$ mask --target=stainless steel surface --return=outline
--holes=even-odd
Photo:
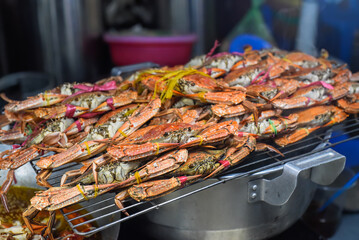
[[[102,41],[103,25],[102,21],[101,0],[62,0],[56,1],[38,0],[38,20],[40,37],[44,48],[43,54],[45,67],[45,71],[54,74],[59,82],[77,81],[79,82],[86,81],[90,81],[99,76],[99,67],[103,65],[104,59],[101,52],[105,52]]]
[[[33,187],[34,188],[43,189],[36,184],[36,174],[29,162],[15,171],[16,185],[21,186]],[[0,170],[0,185],[5,181],[8,171],[6,170]],[[0,152],[13,148],[9,145],[0,144]]]
[[[103,69],[110,66],[109,54],[105,44],[102,39],[102,35],[104,28],[102,12],[102,0],[58,0],[54,1],[42,0],[29,0],[25,1],[17,0],[0,1],[0,9],[3,14],[0,18],[3,22],[0,28],[0,48],[6,48],[6,55],[0,54],[0,68],[4,65],[2,62],[4,57],[7,71],[12,72],[33,71],[46,72],[56,78],[57,83],[78,81],[78,82],[98,80],[104,73],[108,73],[108,69]],[[4,45],[1,37],[4,37]]]
[[[274,153],[267,151],[263,152],[253,153],[244,160],[242,164],[229,169],[224,173],[226,177],[220,177],[203,182],[197,183],[187,188],[183,189],[182,194],[168,200],[140,202],[136,202],[132,200],[125,201],[125,208],[130,214],[130,216],[124,216],[112,219],[112,222],[104,225],[100,225],[95,229],[93,229],[91,233],[105,230],[109,227],[137,217],[146,213],[155,212],[159,209],[175,206],[176,212],[171,218],[178,218],[178,216],[187,206],[175,204],[177,201],[191,197],[193,198],[202,192],[210,191],[215,187],[225,187],[231,182],[246,178],[252,181],[259,178],[248,178],[251,176],[258,176],[257,174],[264,171],[268,176],[267,181],[280,176],[284,165],[322,151],[338,144],[354,139],[359,138],[358,132],[359,120],[352,118],[327,130],[319,131],[302,140],[287,147],[278,149],[287,157],[284,158]],[[308,171],[299,174],[299,179],[297,185],[300,189],[308,186],[309,192],[295,190],[290,199],[296,198],[304,200],[297,209],[292,210],[282,206],[273,206],[269,209],[276,209],[288,218],[287,214],[291,214],[291,211],[295,211],[293,218],[298,218],[304,209],[308,199],[312,193],[312,188],[316,186],[308,178]],[[95,214],[98,216],[93,221],[108,217],[121,212],[114,203],[113,195],[104,195],[102,201],[96,198],[86,202],[84,209],[88,210],[91,215]],[[269,223],[267,234],[273,234],[274,229],[280,230],[289,226],[292,222],[277,224],[278,218],[273,223]],[[320,170],[315,168],[311,170],[310,177],[316,182],[329,182],[330,180],[324,175],[315,172]],[[50,180],[54,185],[58,184],[62,173],[67,170],[66,166],[55,170],[55,174]],[[269,204],[261,201],[252,204],[263,210],[263,219],[267,219],[267,211]],[[246,229],[252,229],[255,235],[263,225],[258,226],[249,221]],[[239,191],[237,187],[232,191],[228,191],[228,195],[223,202],[218,202],[215,208],[219,205],[227,204],[233,192]],[[346,139],[331,144],[330,141],[335,140],[345,134],[349,134],[354,132],[354,135]],[[236,230],[231,230],[227,229],[225,233],[228,237],[238,234]],[[241,218],[246,219],[251,212],[243,210]],[[248,195],[247,185],[244,186],[245,192],[244,196],[247,203]],[[68,220],[70,224],[73,228],[87,223],[93,220],[75,225]],[[325,171],[329,171],[332,165],[324,164]],[[340,134],[335,132],[331,135],[332,129],[341,129]],[[105,203],[105,207],[97,207],[98,205]],[[294,200],[289,200],[285,205],[290,204]],[[213,214],[208,219],[218,216]],[[69,164],[74,168],[77,164]],[[302,180],[307,178],[303,186]],[[213,209],[205,209],[210,213]],[[171,231],[178,232],[174,227]],[[220,230],[209,231],[213,233]],[[167,225],[166,230],[171,229]],[[207,232],[201,232],[206,236]],[[36,171],[39,170],[33,165]],[[156,225],[160,228],[163,225]],[[273,217],[268,219],[273,221]],[[194,234],[191,230],[189,234]],[[232,215],[232,211],[228,214]]]
[[[287,163],[282,166],[267,170],[258,172],[252,175],[227,182],[223,185],[218,185],[209,189],[167,205],[146,215],[148,219],[152,223],[149,233],[156,238],[167,235],[166,239],[263,239],[274,235],[284,230],[297,220],[304,213],[310,202],[316,187],[313,179],[324,179],[320,183],[332,182],[339,174],[344,167],[345,157],[328,148],[327,150]],[[175,198],[199,188],[218,181],[212,179],[178,191],[153,202],[160,203]],[[338,167],[328,175],[328,168]],[[224,177],[228,180],[236,176]],[[320,176],[329,175],[328,177],[317,177]]]
[[[287,203],[296,189],[298,185],[300,174],[305,175],[313,182],[322,185],[327,185],[334,181],[339,174],[343,170],[345,163],[345,157],[331,149],[327,149],[327,150],[310,155],[298,160],[287,163],[281,169],[282,173],[281,175],[272,179],[261,178],[248,182],[248,202],[251,203],[262,201],[274,206],[281,206]],[[266,176],[266,171],[262,172],[258,172],[252,176]]]

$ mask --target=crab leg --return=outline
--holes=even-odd
[[[52,93],[50,91],[49,93],[45,92],[34,97],[29,97],[28,99],[21,101],[13,101],[5,106],[5,110],[12,112],[18,112],[30,109],[34,109],[34,108],[50,106],[63,101],[68,95]]]
[[[186,143],[181,145],[180,148],[186,148],[190,147],[204,144],[215,143],[226,139],[235,133],[238,129],[238,123],[235,121],[224,121],[226,122],[219,123],[209,127],[202,131],[199,135],[195,136],[192,138]]]
[[[310,134],[311,133],[320,128],[320,126],[316,126],[318,127],[306,128],[299,128],[294,131],[279,138],[275,138],[274,140],[276,144],[283,147],[291,143],[297,142],[298,141],[304,138]]]
[[[92,118],[87,118],[89,119],[80,118],[73,123],[66,129],[65,129],[64,133],[69,136],[80,132],[86,128],[88,126],[92,125],[98,121],[98,118],[96,117]]]
[[[27,136],[26,135],[21,129],[20,127],[17,128],[9,130],[0,130],[0,141],[3,142],[19,142],[21,143],[25,141]]]
[[[112,139],[116,141],[114,142],[120,141],[137,130],[139,128],[146,122],[156,115],[158,112],[161,106],[161,100],[159,99],[155,99],[148,103],[148,105],[144,105],[137,109],[128,119],[117,131],[113,137]]]
[[[106,143],[100,143],[96,141],[88,141],[81,143],[73,146],[67,150],[54,155],[48,157],[42,158],[35,164],[42,169],[46,169],[55,168],[73,161],[77,159],[80,159],[85,157],[88,158],[95,155],[100,152],[106,149],[107,145]]]
[[[128,91],[130,92],[124,92],[120,94],[116,95],[111,98],[108,99],[97,107],[90,112],[102,112],[112,110],[119,107],[130,104],[131,103],[137,99],[137,92],[133,91]]]
[[[237,150],[238,148],[240,149],[232,154],[231,155],[230,152],[227,152],[227,155],[230,154],[230,155],[225,158],[224,160],[220,160],[219,162],[221,165],[211,173],[204,178],[207,179],[213,176],[218,174],[227,168],[231,166],[237,165],[237,164],[252,152],[255,148],[256,142],[255,138],[251,136],[247,136],[246,138],[245,136],[245,141],[242,142],[240,148],[237,144]]]
[[[122,201],[129,197],[137,201],[146,201],[155,199],[173,192],[178,189],[184,186],[186,183],[195,181],[203,175],[197,175],[193,176],[189,176],[173,177],[169,179],[151,181],[142,183],[131,187],[126,190],[121,191],[120,193],[115,196],[115,202],[117,206],[121,209],[123,209],[123,205],[121,201]],[[128,214],[124,209],[123,211],[127,216]]]
[[[34,113],[36,117],[46,119],[57,118],[68,117],[70,118],[77,117],[88,112],[90,109],[86,107],[83,107],[71,105],[61,105],[59,106],[47,108],[39,108],[34,110]]]
[[[180,150],[177,150],[169,153],[153,161],[146,165],[146,166],[124,181],[118,186],[122,187],[126,187],[142,181],[145,181],[167,173],[176,169],[182,164],[185,163],[188,157],[188,152],[185,148]]]
[[[239,104],[244,101],[246,97],[246,93],[245,93],[241,91],[221,92],[206,92],[208,93],[203,92],[194,94],[183,94],[177,91],[172,91],[177,94],[185,97],[194,99],[199,100],[203,102],[207,102],[211,103],[220,104],[234,105]]]
[[[168,151],[179,146],[179,143],[155,143],[147,142],[149,143],[139,144],[123,145],[121,144],[108,147],[107,152],[110,156],[117,160],[124,161],[131,161],[150,156],[157,155],[163,152]]]

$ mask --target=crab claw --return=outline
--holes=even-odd
[[[181,95],[185,97],[194,99],[199,100],[203,102],[206,102],[218,104],[223,104],[234,105],[239,104],[244,101],[246,97],[246,93],[242,91],[238,91],[218,92],[202,92],[194,94],[182,94],[176,91],[173,92],[179,95]]]
[[[0,198],[3,205],[7,213],[8,211],[9,213],[9,209],[7,203],[7,199],[6,194],[8,191],[11,185],[15,178],[14,174],[14,170],[10,170],[7,175],[5,182],[2,185],[0,191]]]
[[[157,155],[163,152],[170,150],[179,146],[179,144],[177,143],[155,143],[150,142],[142,144],[134,145],[136,144],[126,145],[114,145],[107,148],[107,152],[109,155],[117,160],[126,161],[131,161],[150,156]]]
[[[283,147],[291,143],[297,142],[298,141],[304,138],[310,134],[311,133],[320,128],[320,126],[316,126],[318,127],[308,128],[299,128],[288,134],[282,136],[282,137],[274,139],[275,143],[280,146]]]
[[[124,92],[118,95],[111,97],[113,98],[108,98],[108,99],[93,110],[91,111],[94,112],[101,112],[105,111],[114,110],[114,109],[122,106],[127,105],[131,103],[137,99],[137,92],[131,91],[127,92]]]
[[[76,117],[88,112],[90,108],[84,107],[76,106],[68,104],[64,105],[62,105],[54,107],[48,108],[39,108],[34,110],[34,113],[36,117],[46,119],[57,118],[66,117],[71,118]]]
[[[93,124],[97,122],[98,118],[96,117],[92,118],[87,118],[89,119],[80,118],[74,122],[68,127],[64,130],[64,133],[67,135],[72,135],[80,132],[85,129],[85,127]]]
[[[213,143],[219,142],[226,139],[230,136],[234,134],[238,129],[238,123],[235,121],[226,121],[214,125],[207,128],[198,135],[191,138],[189,139],[191,140],[186,143],[181,145],[180,148],[186,148],[199,145]]]
[[[34,97],[30,97],[27,99],[23,101],[13,101],[6,105],[5,108],[8,111],[13,112],[17,112],[40,107],[44,107],[56,104],[62,102],[69,95],[58,94],[49,92],[49,93],[45,92]]]
[[[131,196],[128,193],[127,189],[126,189],[124,190],[123,190],[119,193],[116,195],[114,200],[117,207],[127,216],[129,216],[129,214],[126,210],[122,202],[124,200],[129,197]]]
[[[173,177],[169,179],[164,179],[146,182],[136,185],[134,185],[128,189],[128,194],[129,192],[130,197],[137,201],[150,200],[163,196],[172,192],[182,187],[189,182],[195,181],[203,175],[196,175],[194,176],[187,176]]]

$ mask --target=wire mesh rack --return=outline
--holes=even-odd
[[[290,162],[335,146],[339,144],[359,138],[359,120],[353,116],[345,121],[330,128],[318,130],[307,137],[286,147],[278,148],[286,157],[283,157],[278,154],[271,151],[255,152],[246,157],[240,165],[230,168],[221,175],[217,177],[218,181],[204,187],[201,187],[175,198],[157,203],[153,201],[137,202],[133,200],[128,200],[124,201],[125,208],[123,209],[130,213],[130,216],[121,215],[122,210],[118,209],[114,202],[115,193],[108,193],[85,202],[81,202],[81,208],[68,212],[62,212],[66,220],[75,233],[81,235],[90,235],[106,229],[112,226],[149,212],[158,209],[162,206],[194,194],[223,183],[236,179],[249,176],[258,172]],[[55,186],[59,185],[60,179],[64,172],[74,169],[79,168],[79,163],[73,163],[53,170],[50,180],[48,178],[49,183]],[[78,231],[78,228],[89,223],[94,225],[91,231],[85,232]],[[30,162],[37,173],[41,170],[35,165],[36,160]],[[70,214],[76,214],[76,218],[70,218]],[[75,222],[81,218],[87,221]],[[344,140],[343,135],[348,135]],[[227,176],[232,173],[231,177]],[[225,178],[221,177],[227,175]]]

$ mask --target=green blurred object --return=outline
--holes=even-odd
[[[265,0],[251,0],[251,7],[243,18],[233,29],[228,35],[223,42],[221,46],[221,51],[228,51],[230,43],[232,39],[239,35],[244,34],[250,34],[255,35],[271,43],[274,47],[276,44],[273,37],[270,31],[267,27],[261,13],[260,8],[264,1]]]

